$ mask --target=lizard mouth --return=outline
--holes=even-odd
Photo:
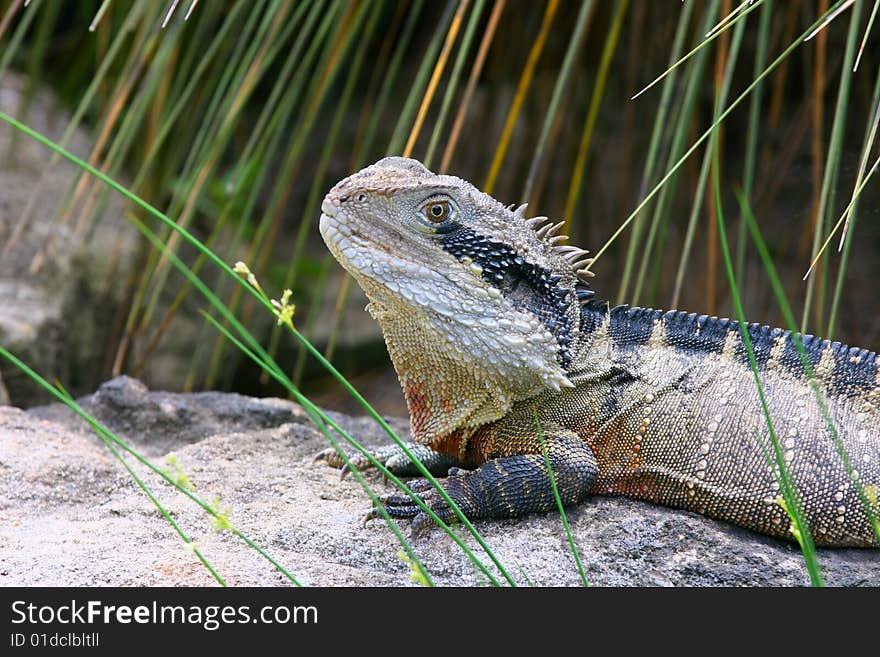
[[[347,271],[356,277],[364,285],[363,278],[372,279],[377,283],[388,286],[389,282],[387,278],[389,272],[398,269],[406,269],[413,264],[394,252],[380,240],[370,238],[368,233],[358,229],[357,223],[340,208],[325,198],[321,205],[322,212],[319,222],[319,230],[325,243],[333,255]]]
[[[332,201],[329,197],[325,197],[321,204],[321,214],[319,222],[319,230],[326,243],[336,255],[347,244],[351,244],[357,233],[352,229],[351,222],[342,209]]]
[[[327,246],[336,258],[342,263],[346,265],[350,262],[352,253],[348,253],[356,246],[357,242],[345,222],[339,220],[339,217],[334,214],[322,212],[319,223],[319,228],[321,235]]]
[[[376,226],[371,223],[371,227],[362,226],[358,218],[349,214],[328,196],[323,199],[321,206],[322,213],[319,222],[319,231],[333,254],[348,270],[352,264],[359,269],[364,269],[365,261],[381,259],[386,260],[388,264],[399,261],[410,265],[417,264],[391,249],[385,239],[372,234]],[[366,267],[367,272],[372,267]]]
[[[330,197],[325,197],[322,201],[321,205],[322,217],[325,215],[335,218],[339,210],[337,206],[328,198]]]

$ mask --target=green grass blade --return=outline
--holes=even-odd
[[[28,31],[33,21],[39,12],[40,0],[38,0],[27,7],[20,21],[12,35],[10,42],[5,47],[5,51],[0,58],[0,79],[4,76],[13,58],[20,48],[25,35]]]
[[[653,124],[651,135],[639,188],[638,198],[642,198],[647,192],[649,184],[654,179],[654,171],[663,136],[667,127],[667,117],[670,111],[678,73],[677,67],[670,75],[668,83],[663,85],[661,97]],[[645,222],[645,215],[639,214],[633,224],[616,299],[618,304],[622,303],[626,300],[635,264],[635,258],[641,244],[641,237]],[[680,13],[670,54],[669,67],[680,57],[691,16],[695,3],[685,3]]]
[[[282,285],[283,289],[296,289],[299,268],[310,232],[315,231],[315,221],[307,218],[320,216],[319,209],[326,185],[325,179],[344,120],[348,114],[348,109],[373,34],[376,28],[381,11],[381,5],[374,4],[370,13],[363,11],[356,17],[338,56],[338,61],[343,61],[347,48],[357,46],[351,61],[346,64],[346,81],[340,97],[334,99],[335,111],[328,132],[324,138],[322,152],[312,172],[312,180],[306,201],[303,207],[303,218],[299,223],[292,256]],[[305,351],[300,349],[294,366],[292,378],[295,385],[299,385],[305,362]],[[270,339],[269,353],[275,356],[282,333],[280,327],[276,326]],[[310,288],[311,296],[311,306],[316,308],[315,297],[322,287],[317,285]],[[367,20],[362,35],[359,30],[361,20]],[[328,74],[333,75],[342,68],[341,64]],[[307,128],[301,128],[304,134],[308,134]],[[329,83],[326,88],[330,89]]]
[[[760,83],[755,89],[750,99],[748,125],[746,132],[745,162],[743,176],[743,190],[746,197],[751,201],[756,167],[758,138],[760,130],[760,121],[762,117],[761,104],[764,85]],[[770,36],[770,32],[772,12],[772,3],[766,3],[762,8],[760,14],[756,48],[752,76],[758,76],[765,65]],[[736,248],[735,271],[738,277],[737,284],[741,289],[744,284],[746,247],[747,243],[746,227],[744,219],[740,218],[738,229]]]
[[[709,32],[701,43],[690,51],[664,72],[632,97],[631,100],[636,99],[661,81],[667,76],[676,68],[681,65],[722,34],[739,22],[762,4],[764,0],[758,0],[758,2],[754,3],[745,11],[739,14],[734,18],[730,20],[724,21]]]
[[[581,4],[572,34],[569,39],[561,69],[556,81],[548,108],[545,113],[541,131],[530,166],[525,185],[521,198],[524,203],[532,200],[532,194],[535,182],[544,159],[551,130],[557,115],[562,97],[566,90],[572,73],[574,60],[582,46],[593,11],[593,0],[584,0]],[[622,4],[625,12],[626,0],[622,0],[618,7]],[[565,216],[570,216],[567,211]]]
[[[858,495],[878,541],[880,544],[880,525],[875,509],[877,504],[869,499],[862,485],[854,473],[855,469],[841,440],[817,381],[813,366],[808,357],[799,334],[793,333],[792,338],[799,355],[808,383],[813,391],[818,406],[840,457]],[[768,248],[746,199],[739,193],[738,198],[742,213],[754,243],[770,280],[771,286],[785,322],[793,329],[797,326],[794,314],[786,296]]]
[[[668,182],[660,181],[651,192],[642,198],[646,208],[651,195],[659,188],[658,194],[644,246],[637,244],[642,253],[630,303],[639,304],[648,277],[648,271],[651,263],[659,263],[663,261],[662,237],[660,249],[655,246],[658,236],[664,233],[669,220],[668,208],[674,198],[678,180],[676,175],[668,177]],[[685,144],[690,132],[694,114],[697,110],[697,104],[701,92],[704,73],[709,54],[708,49],[699,52],[687,70],[686,86],[676,119],[666,166],[667,171],[682,163]],[[703,19],[703,27],[707,30],[717,15],[721,2],[716,0],[709,6]]]
[[[470,522],[433,476],[405,445],[388,424],[366,401],[360,394],[323,355],[296,330],[292,328],[293,335],[342,385],[395,442],[428,481],[437,489],[440,495],[486,553],[509,583],[515,587],[515,582]],[[84,161],[8,115],[0,111],[0,119],[87,171],[118,192],[180,235],[182,239],[204,254],[227,275],[235,279],[240,280],[232,268],[207,248],[186,229],[178,225],[151,205],[133,194],[120,184]],[[249,285],[244,288],[268,311],[274,313],[274,309],[268,299],[261,295]],[[166,246],[163,251],[164,255],[169,258],[174,255]],[[225,310],[225,306],[218,301],[214,308]],[[431,516],[434,512],[424,507]],[[439,521],[434,513],[433,520]]]
[[[104,435],[105,430],[89,415],[86,419],[99,438],[121,464],[165,519],[197,557],[220,585],[226,587],[226,582],[204,556],[202,552],[172,517],[164,506],[155,496],[148,486],[123,458],[110,439]],[[60,398],[64,404],[73,410],[76,405],[75,400],[64,390],[59,386],[53,386],[40,377],[34,378],[34,372],[9,352],[0,347],[0,353],[18,367],[22,369],[30,378],[43,387],[47,384],[60,394]]]
[[[880,8],[880,0],[875,0],[871,14],[866,27],[864,36],[859,48],[858,54],[853,67],[853,72],[857,71],[867,40],[875,19]]]
[[[758,85],[769,74],[803,42],[803,38],[812,31],[815,26],[820,24],[824,17],[836,8],[844,0],[839,0],[832,9],[821,17],[806,31],[792,43],[786,47],[780,55],[754,79],[736,99],[721,113],[716,121],[705,131],[701,135],[682,156],[666,173],[643,200],[636,207],[630,215],[626,218],[594,256],[593,265],[601,257],[627,228],[633,220],[659,191],[669,179],[673,177],[681,166],[703,142],[711,136],[716,126],[722,122]],[[592,269],[592,263],[587,269]]]
[[[544,459],[554,496],[562,522],[564,526],[571,551],[575,560],[578,571],[584,587],[588,587],[589,583],[585,574],[581,561],[580,556],[571,531],[558,489],[555,476],[551,466],[542,428],[538,415],[537,410],[532,410],[536,425]]]
[[[430,169],[432,160],[441,135],[444,129],[454,96],[459,84],[464,63],[469,55],[474,34],[483,12],[485,0],[477,0],[471,13],[453,68],[441,105],[441,110],[435,122],[427,151],[423,159],[423,164]]]
[[[835,334],[839,305],[843,290],[849,261],[850,249],[853,243],[852,238],[846,239],[849,234],[854,230],[857,217],[857,202],[859,189],[864,189],[863,181],[869,154],[874,142],[880,120],[880,67],[878,73],[875,84],[871,106],[875,107],[873,123],[867,128],[863,143],[863,154],[859,169],[853,194],[849,207],[849,212],[844,212],[846,219],[841,234],[839,249],[842,253],[825,334],[830,337]],[[876,162],[873,170],[876,171]]]
[[[739,324],[740,333],[747,352],[750,367],[753,374],[762,412],[764,416],[769,434],[785,504],[784,508],[792,520],[793,533],[800,546],[812,586],[823,586],[822,576],[810,530],[803,515],[802,505],[796,487],[790,477],[781,446],[777,438],[754,353],[742,304],[733,269],[733,264],[727,241],[721,198],[718,156],[716,147],[715,152],[715,164],[713,168],[713,180],[718,228],[718,234],[733,302]]]
[[[825,229],[828,216],[834,209],[834,189],[838,174],[845,130],[852,75],[852,64],[855,58],[862,4],[859,2],[853,7],[846,45],[832,126],[819,201],[814,227],[811,255],[813,259],[818,258],[823,233]],[[816,276],[808,277],[800,329],[801,333],[806,333],[811,310],[815,302],[817,315],[823,311],[825,282],[827,278],[828,267],[822,267],[821,294],[816,295]]]
[[[246,224],[251,221],[264,184],[274,178],[268,212],[263,213],[250,240],[246,259],[250,261],[263,258],[272,250],[265,244],[272,241],[273,230],[277,227],[290,190],[298,175],[305,139],[311,129],[312,121],[306,126],[303,119],[297,121],[300,129],[294,132],[286,146],[282,149],[285,143],[283,125],[294,113],[294,109],[301,99],[310,99],[308,106],[304,101],[300,112],[314,120],[323,98],[316,95],[320,78],[309,78],[309,72],[326,44],[335,40],[331,35],[331,28],[338,17],[339,3],[334,3],[332,11],[322,11],[321,3],[315,3],[306,21],[308,28],[300,31],[290,57],[297,60],[296,73],[288,84],[284,78],[279,79],[277,86],[285,88],[284,98],[270,119],[256,150],[263,162],[275,162],[284,153],[282,168],[280,174],[268,165],[262,167],[248,197],[230,252],[236,252]],[[226,343],[219,335],[215,342],[205,386],[212,387],[218,376]],[[228,305],[234,313],[238,307],[243,289],[235,284]],[[295,261],[301,256],[302,245],[294,247]],[[225,209],[231,217],[235,207],[230,202]],[[294,57],[306,44],[308,48],[302,57]],[[316,30],[309,29],[319,17],[321,21]],[[297,244],[304,243],[305,235],[297,235]],[[326,71],[327,61],[326,55],[323,62],[318,66]],[[273,335],[273,340],[277,340],[277,330]],[[246,184],[242,178],[240,185]],[[291,276],[288,268],[286,276]]]
[[[183,177],[189,182],[179,188],[186,194],[179,194],[177,203],[171,205],[176,209],[168,214],[177,217],[177,223],[184,227],[189,226],[209,181],[220,162],[225,147],[233,136],[233,131],[245,108],[245,102],[254,92],[261,77],[268,72],[271,63],[268,59],[275,34],[283,29],[289,4],[276,2],[276,11],[268,11],[259,26],[256,36],[249,45],[238,68],[229,67],[230,72],[234,72],[228,94],[219,89],[215,93],[216,105],[223,110],[217,114],[216,131],[210,129],[210,123],[200,133],[205,148],[195,148],[187,166],[192,175]],[[166,284],[169,268],[161,255],[151,273],[152,291],[141,321],[143,328],[149,323],[159,304],[160,296]],[[179,243],[177,234],[169,232],[168,243],[173,251]]]
[[[394,534],[411,561],[417,566],[426,579],[428,585],[433,587],[434,583],[425,567],[419,559],[412,545],[406,540],[397,524],[388,514],[381,502],[378,495],[374,492],[358,469],[353,465],[350,459],[341,448],[329,428],[333,428],[346,438],[351,445],[355,441],[336,425],[322,412],[297,391],[296,387],[284,385],[289,381],[280,373],[278,369],[268,364],[231,334],[229,330],[208,314],[203,312],[204,318],[227,339],[256,363],[270,373],[278,382],[283,384],[304,408],[314,423],[322,432],[336,451],[342,458],[350,471]]]
[[[130,454],[141,463],[189,498],[215,519],[219,517],[217,511],[192,491],[178,483],[163,470],[144,457],[119,438],[91,416],[67,395],[52,385],[8,351],[0,346],[0,354],[24,372],[32,379],[89,424],[98,434],[102,440],[122,449]],[[273,565],[296,585],[301,585],[290,572],[275,561],[270,559]],[[235,533],[253,547],[257,546],[239,531],[233,528]],[[261,554],[268,558],[266,553],[260,549]],[[184,541],[191,543],[188,537]]]
[[[680,296],[684,282],[697,225],[706,191],[710,166],[713,161],[715,148],[718,143],[717,131],[721,129],[716,127],[712,138],[708,141],[697,184],[695,188],[691,209],[677,270],[669,307],[678,309]],[[741,20],[736,27],[728,54],[721,88],[716,91],[715,104],[713,122],[717,121],[720,111],[726,102],[735,69],[740,47],[747,22]],[[711,302],[705,312],[712,313],[714,309]]]

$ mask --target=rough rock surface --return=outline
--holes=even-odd
[[[0,343],[42,373],[65,381],[71,390],[86,392],[98,384],[104,356],[103,350],[133,257],[136,231],[123,217],[123,203],[118,195],[103,196],[107,188],[97,186],[98,196],[85,195],[91,208],[103,208],[94,224],[84,219],[82,201],[65,213],[65,198],[76,182],[80,170],[64,160],[51,165],[52,151],[0,121]],[[9,72],[0,79],[0,109],[21,119],[37,132],[59,141],[71,117],[62,111],[51,93],[43,89],[30,96],[26,79]],[[0,357],[0,365],[13,403],[27,407],[46,397],[20,372]],[[93,139],[81,128],[72,132],[67,148],[81,157],[88,158]]]
[[[299,407],[287,401],[215,393],[175,394],[148,391],[140,382],[125,377],[110,381],[80,403],[130,445],[162,467],[168,467],[165,457],[172,450],[200,496],[209,502],[217,497],[235,526],[259,544],[306,585],[409,585],[410,569],[398,555],[401,547],[383,521],[361,522],[369,500],[353,478],[340,479],[336,472],[311,458],[327,444]],[[55,405],[28,410],[0,407],[0,585],[208,585],[214,580],[106,448],[67,408]],[[693,514],[620,498],[596,497],[570,509],[568,515],[590,585],[805,585],[809,582],[799,550],[791,545]],[[579,585],[579,577],[558,515],[547,513],[517,520],[479,522],[475,525],[514,579],[525,585],[524,572],[536,585]],[[289,582],[275,569],[230,532],[214,532],[207,514],[129,457],[126,461],[139,472],[183,529],[196,541],[209,561],[230,585],[281,585]],[[437,585],[483,585],[487,581],[449,537],[435,527],[411,538],[410,527],[402,526]],[[829,585],[880,585],[880,551],[824,549],[818,555]],[[370,419],[332,416],[366,445],[379,445],[387,439]],[[367,479],[379,493],[390,490],[375,473]],[[484,563],[490,563],[461,528],[457,530]],[[405,435],[405,422],[396,419],[393,426]]]
[[[0,406],[7,405],[11,404],[10,398],[8,393],[3,382],[2,374],[0,374]]]

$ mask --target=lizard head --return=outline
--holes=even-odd
[[[321,233],[334,257],[353,275],[370,300],[369,311],[378,320],[407,399],[416,439],[430,444],[457,429],[472,428],[503,416],[514,403],[545,391],[571,385],[567,373],[578,338],[580,303],[592,295],[584,280],[585,251],[559,244],[566,238],[556,235],[562,224],[551,225],[545,217],[526,219],[525,206],[512,210],[458,177],[434,174],[416,160],[390,156],[337,183],[322,202]]]

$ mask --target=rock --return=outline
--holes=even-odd
[[[8,393],[3,382],[2,374],[0,374],[0,406],[9,405],[11,404],[10,398]]]
[[[81,169],[63,159],[52,165],[53,151],[0,121],[0,343],[48,380],[60,379],[73,395],[92,392],[110,372],[128,313],[126,286],[138,283],[131,272],[144,264],[138,252],[139,233],[126,219],[126,203],[120,195],[88,176],[84,180],[107,201],[93,226],[82,219],[83,200],[66,212],[68,197],[79,179]],[[177,389],[195,372],[208,373],[216,331],[205,332],[205,322],[198,312],[203,306],[198,294],[189,294],[173,317],[173,329],[165,331],[156,343],[155,337],[166,310],[180,290],[174,271],[160,294],[156,313],[147,330],[137,331],[126,341],[126,366],[137,370],[154,388]],[[366,299],[358,285],[351,286],[343,314],[336,307],[338,293],[346,274],[334,266],[320,297],[315,321],[307,322],[314,342],[323,347],[341,315],[342,322],[336,335],[337,354],[348,351],[363,360],[364,353],[385,353],[379,325],[364,320]],[[26,77],[8,72],[0,77],[0,108],[51,139],[59,142],[71,117],[48,89],[38,88],[31,98]],[[0,368],[13,404],[25,408],[50,401],[49,396],[22,373],[0,356]],[[227,345],[223,373],[211,387],[265,389],[265,385],[238,375],[242,361],[251,373],[250,364]],[[96,139],[81,125],[72,135],[65,148],[88,161]],[[402,396],[389,360],[384,357],[382,387],[390,391],[393,407],[401,408]],[[248,319],[248,328],[257,335],[267,335],[275,320],[269,313],[256,313]],[[291,364],[296,357],[296,344],[282,341],[281,350]],[[315,230],[311,253],[327,254]],[[216,244],[229,244],[234,240],[232,231],[224,231]],[[205,269],[201,274],[211,288],[220,285]],[[375,357],[364,361],[371,372],[379,367]]]
[[[75,394],[92,390],[99,384],[109,335],[123,294],[123,284],[135,262],[136,230],[125,220],[122,199],[116,193],[108,195],[106,204],[93,224],[83,220],[82,202],[65,215],[66,197],[75,184],[81,170],[64,160],[51,165],[52,151],[0,121],[0,269],[0,343],[46,377],[63,380]],[[59,141],[70,119],[47,90],[38,90],[29,100],[26,79],[9,72],[0,79],[0,106],[41,134]],[[28,406],[49,398],[2,357],[0,363],[11,399],[19,406]],[[74,131],[66,148],[87,159],[93,139],[81,128]],[[97,188],[102,194],[107,190],[100,184]]]
[[[217,393],[175,394],[149,391],[135,379],[121,378],[109,382],[80,404],[160,467],[170,468],[165,457],[172,452],[199,495],[209,503],[216,498],[234,524],[307,585],[411,585],[409,566],[400,557],[401,546],[383,521],[361,522],[369,499],[352,476],[341,481],[337,472],[311,459],[328,443],[299,406],[287,401]],[[119,463],[79,418],[63,407],[55,405],[25,411],[0,407],[0,585],[207,585],[214,581]],[[568,517],[590,585],[771,586],[807,585],[809,581],[798,547],[698,515],[621,498],[595,497],[568,510]],[[515,581],[526,584],[577,586],[580,582],[560,519],[553,513],[506,521],[478,521],[475,525]],[[214,532],[209,516],[185,496],[171,488],[131,457],[125,458],[230,585],[278,585],[289,583],[279,572],[229,531]],[[400,525],[437,585],[483,586],[488,580],[451,539],[436,527],[415,536],[404,522]],[[880,585],[877,550],[823,549],[817,552],[827,585]],[[388,440],[371,419],[330,415],[365,445],[376,446]],[[455,529],[483,563],[492,564],[465,530]],[[391,491],[378,474],[367,474],[368,483],[379,493]],[[406,421],[394,419],[395,429],[405,436]]]

